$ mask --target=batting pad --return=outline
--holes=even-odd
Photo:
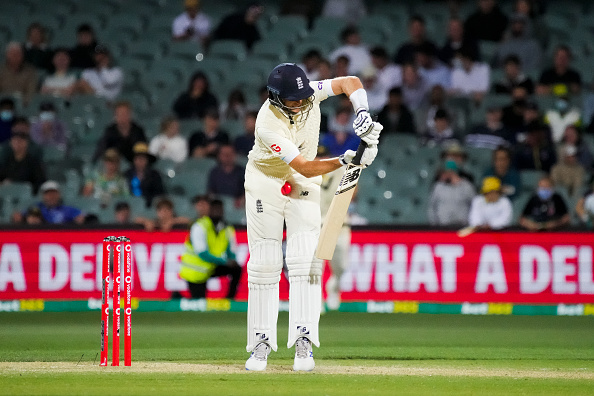
[[[314,255],[317,245],[319,234],[312,232],[298,232],[288,237],[287,242],[286,262],[289,272],[289,276],[297,276],[322,275],[322,260],[316,258]]]
[[[290,287],[289,298],[289,331],[287,347],[291,348],[299,337],[306,337],[315,345],[319,348],[319,321],[322,301],[321,300],[322,293],[321,286],[321,275],[309,275],[307,276],[289,276]]]
[[[278,283],[265,285],[248,283],[249,290],[248,303],[248,327],[247,352],[251,352],[256,345],[260,342],[267,342],[274,351],[278,349],[277,342],[277,324],[279,305],[279,287]]]

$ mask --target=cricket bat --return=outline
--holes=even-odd
[[[321,231],[315,255],[318,259],[327,260],[332,259],[339,235],[348,211],[349,206],[359,180],[362,168],[360,165],[360,161],[367,144],[361,141],[357,150],[356,154],[351,163],[349,163],[333,198],[325,218]]]

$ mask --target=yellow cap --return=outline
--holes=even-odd
[[[200,1],[198,0],[185,0],[184,2],[184,6],[190,8],[195,8],[199,7],[200,3]]]
[[[487,177],[483,179],[483,182],[481,191],[482,195],[492,191],[499,191],[501,188],[501,182],[499,178],[490,176],[492,177]]]

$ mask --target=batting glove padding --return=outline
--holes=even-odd
[[[378,151],[377,145],[372,145],[367,147],[364,151],[362,156],[360,165],[364,168],[372,164],[377,155]],[[344,165],[350,164],[356,155],[356,152],[352,150],[348,150],[339,157],[339,161]]]

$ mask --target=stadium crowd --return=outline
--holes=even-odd
[[[591,226],[594,215],[593,171],[594,102],[587,60],[594,60],[593,27],[585,26],[582,42],[569,36],[580,36],[560,27],[564,21],[568,29],[584,21],[573,9],[589,11],[587,3],[571,2],[563,11],[555,2],[542,0],[414,1],[348,0],[221,3],[222,14],[210,15],[218,6],[207,0],[178,0],[159,3],[173,14],[166,29],[151,29],[151,16],[144,13],[143,26],[125,49],[93,19],[76,24],[48,22],[57,18],[31,20],[25,31],[1,31],[6,42],[0,77],[0,189],[3,221],[60,223],[135,221],[154,229],[154,222],[143,220],[165,207],[173,218],[193,217],[192,199],[204,195],[226,198],[237,214],[229,219],[240,224],[243,201],[243,168],[254,139],[256,111],[266,98],[265,77],[271,68],[282,61],[297,61],[312,81],[344,75],[359,75],[366,89],[370,107],[384,126],[377,174],[369,177],[377,195],[410,197],[411,206],[396,207],[394,213],[407,212],[396,222],[497,229],[515,224],[530,230],[553,229],[579,223]],[[336,98],[322,120],[320,141],[333,156],[358,146],[349,99]],[[155,58],[160,42],[194,47],[191,65],[173,78],[167,56]],[[367,216],[370,207],[383,208],[382,203],[362,190],[353,209]],[[63,0],[67,16],[90,15],[85,5]],[[75,26],[71,43],[53,43],[59,29]],[[126,36],[132,29],[134,17],[119,31],[106,15],[105,25]],[[30,182],[30,199],[23,199],[23,191],[9,186]],[[123,1],[109,0],[97,2],[115,10],[123,7]],[[401,172],[416,183],[386,181]],[[21,2],[33,16],[40,2]],[[162,35],[144,51],[141,40],[151,41],[155,33]],[[404,165],[401,155],[419,165],[416,170]],[[213,65],[230,69],[223,79]],[[412,161],[423,153],[431,155],[424,163]],[[385,195],[383,186],[390,186],[394,194]],[[135,216],[117,214],[132,209]],[[124,17],[133,11],[120,10]],[[25,40],[15,41],[24,32]]]

